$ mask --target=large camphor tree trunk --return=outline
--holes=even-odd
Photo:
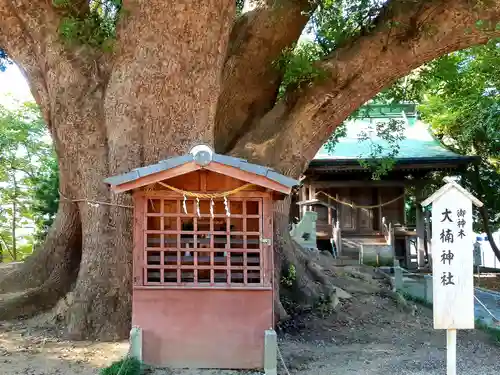
[[[473,27],[477,20],[496,20],[500,12],[500,0],[485,6],[476,6],[468,0],[405,1],[391,0],[368,31],[345,44],[318,65],[328,78],[288,92],[285,100],[276,101],[282,75],[272,64],[285,48],[296,43],[316,4],[307,0],[247,1],[245,14],[236,18],[234,0],[122,1],[127,14],[118,21],[116,42],[112,54],[80,44],[69,44],[62,41],[58,29],[67,12],[88,13],[88,1],[73,1],[70,9],[55,8],[49,0],[0,0],[0,45],[23,70],[53,138],[59,160],[61,201],[57,218],[44,245],[18,268],[0,277],[0,319],[29,316],[53,306],[71,292],[64,315],[70,335],[76,338],[116,339],[127,336],[130,328],[132,202],[128,194],[114,195],[102,181],[106,177],[186,152],[196,143],[203,142],[213,146],[217,152],[230,154],[272,167],[287,175],[298,178],[321,145],[347,116],[383,88],[423,63],[450,51],[485,42],[497,33],[496,28],[479,30]],[[288,233],[289,200],[275,205],[276,232],[275,237],[276,276],[283,267],[293,264],[297,271],[298,302],[312,303],[318,295],[330,293],[333,289],[321,268],[290,240]],[[286,313],[277,301],[282,316]]]

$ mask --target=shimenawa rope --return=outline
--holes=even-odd
[[[403,194],[389,201],[380,204],[363,206],[364,205],[358,205],[354,203],[349,203],[338,199],[322,191],[320,191],[315,194],[317,195],[322,194],[324,195],[330,199],[340,204],[351,207],[352,208],[360,208],[369,209],[381,207],[391,204],[401,199],[406,195],[404,194]]]
[[[60,197],[70,202],[75,203],[80,202],[84,202],[90,205],[97,205],[95,206],[102,205],[114,206],[118,207],[127,208],[133,209],[135,207],[130,205],[126,205],[111,203],[102,201],[83,199],[71,199],[62,194],[63,193],[59,190],[58,190]]]
[[[252,184],[246,184],[232,190],[224,192],[212,193],[207,193],[191,192],[176,188],[170,185],[168,185],[162,182],[156,182],[165,187],[186,197],[201,198],[209,199],[224,198],[235,194],[254,185]],[[125,208],[134,208],[133,206],[127,205],[118,204],[107,202],[95,200],[83,199],[71,199],[63,195],[61,191],[59,191],[60,197],[67,201],[75,203],[80,202],[84,202],[90,205],[104,205],[120,207]],[[152,190],[152,186],[149,186],[145,189]]]
[[[173,191],[188,197],[197,198],[211,199],[228,197],[248,188],[254,185],[252,184],[247,184],[226,192],[209,193],[191,192],[182,190],[162,182],[156,182],[159,184]]]

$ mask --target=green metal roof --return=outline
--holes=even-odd
[[[396,105],[372,105],[366,106],[361,110],[358,117],[347,122],[347,137],[340,138],[333,151],[329,152],[325,144],[316,155],[313,161],[331,161],[346,162],[350,160],[369,159],[374,152],[375,147],[381,146],[383,150],[380,154],[376,153],[382,157],[387,156],[392,151],[389,143],[376,135],[375,124],[382,122],[386,122],[392,119],[404,121],[405,125],[404,134],[405,138],[399,142],[400,149],[396,158],[401,161],[408,160],[420,161],[435,159],[443,160],[448,159],[456,160],[463,159],[470,159],[470,157],[457,154],[447,149],[436,139],[431,134],[427,125],[418,119],[415,109],[415,105],[410,104]],[[360,139],[359,134],[363,131],[372,136],[368,140]]]

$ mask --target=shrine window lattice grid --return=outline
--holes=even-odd
[[[265,268],[261,244],[263,212],[261,198],[230,198],[228,202],[230,215],[227,215],[226,207],[223,200],[216,200],[200,199],[198,204],[195,200],[147,198],[145,202],[147,206],[145,210],[144,286],[231,286],[254,287],[264,285],[264,272]]]

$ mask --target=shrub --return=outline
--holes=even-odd
[[[140,375],[143,373],[142,364],[140,361],[134,358],[127,357],[127,358],[122,359],[113,363],[108,367],[105,368],[100,371],[100,375]]]

